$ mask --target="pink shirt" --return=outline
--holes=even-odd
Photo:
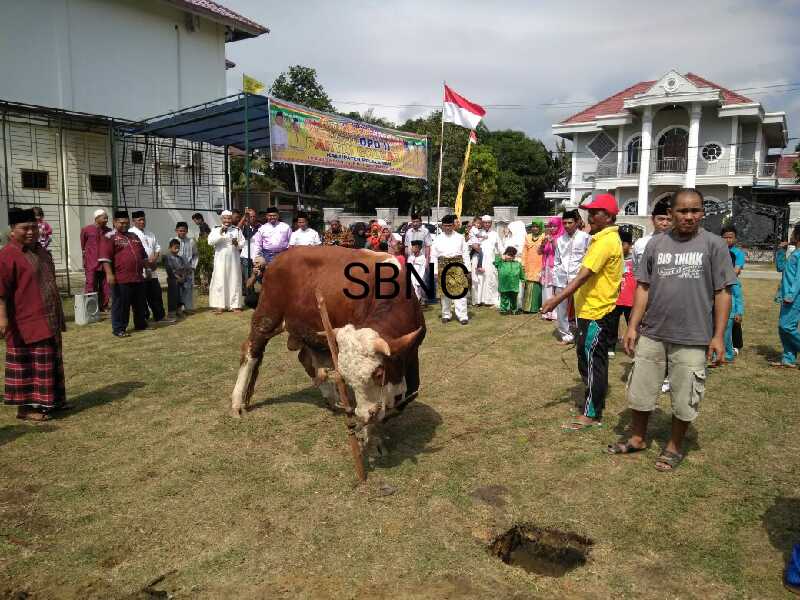
[[[281,252],[288,248],[290,236],[292,232],[290,226],[283,222],[279,222],[275,225],[267,223],[260,227],[253,237],[253,246],[256,250],[259,256],[266,254],[273,254]]]

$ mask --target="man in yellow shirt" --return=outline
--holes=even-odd
[[[619,293],[623,271],[623,259],[621,242],[615,222],[618,211],[616,199],[611,194],[602,194],[581,208],[588,210],[590,230],[592,238],[578,274],[563,291],[547,300],[541,308],[541,313],[547,313],[574,294],[575,311],[578,323],[578,333],[575,339],[578,365],[585,389],[585,399],[580,415],[562,427],[570,431],[578,431],[602,425],[602,417],[608,386],[608,353],[607,342],[611,319]]]

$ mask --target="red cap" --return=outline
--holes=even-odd
[[[580,206],[581,209],[598,209],[606,211],[610,215],[617,215],[619,210],[615,197],[609,194],[600,194],[594,198],[591,202]]]

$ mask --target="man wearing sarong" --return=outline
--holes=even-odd
[[[81,229],[80,238],[85,276],[85,284],[84,293],[97,293],[99,310],[107,311],[111,292],[103,267],[99,260],[99,251],[102,239],[112,230],[107,226],[108,216],[104,209],[96,209],[94,213],[94,222]]]
[[[65,321],[55,277],[55,270],[51,255],[38,244],[38,228],[33,210],[12,209],[9,213],[10,233],[8,244],[0,251],[0,336],[6,339],[5,392],[5,404],[17,406],[17,418],[38,421],[47,420],[52,412],[67,408],[63,366],[61,333],[65,330]]]
[[[165,319],[165,311],[163,303],[163,292],[156,271],[161,255],[161,248],[154,233],[146,229],[146,216],[144,211],[134,211],[132,215],[134,225],[128,230],[137,236],[145,250],[147,257],[143,274],[144,278],[143,285],[147,306],[154,322],[159,322]],[[171,318],[167,320],[173,322]]]
[[[437,267],[437,277],[441,287],[441,311],[442,324],[451,321],[453,306],[457,318],[462,325],[468,324],[468,315],[466,295],[469,287],[468,276],[468,271],[465,265],[469,264],[469,249],[462,235],[454,231],[454,215],[445,215],[441,222],[442,232],[435,237],[431,249],[431,256]]]
[[[114,215],[114,230],[105,236],[101,249],[100,258],[112,291],[112,333],[117,337],[129,337],[127,331],[131,309],[133,310],[134,326],[136,330],[147,329],[147,308],[144,287],[143,270],[147,260],[147,255],[139,237],[128,231],[130,222],[128,211],[117,211]]]

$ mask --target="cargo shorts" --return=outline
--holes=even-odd
[[[699,407],[705,392],[707,346],[689,346],[654,340],[642,335],[637,342],[633,367],[629,376],[627,388],[628,404],[631,409],[643,412],[650,412],[655,409],[666,372],[670,383],[673,416],[681,421],[692,422],[697,418]]]

